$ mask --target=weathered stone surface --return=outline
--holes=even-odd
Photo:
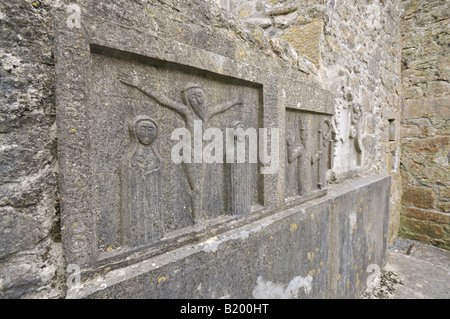
[[[64,292],[60,288],[64,278],[61,244],[54,241],[59,232],[58,227],[58,187],[54,89],[55,83],[53,50],[54,46],[53,11],[54,0],[30,1],[20,0],[0,3],[0,85],[2,94],[0,94],[0,210],[0,298],[62,297]]]
[[[341,2],[216,0],[226,11],[206,1],[78,1],[81,26],[72,25],[78,12],[67,10],[72,1],[22,1],[0,4],[2,100],[0,130],[4,139],[0,148],[0,199],[1,217],[0,280],[2,298],[56,298],[65,296],[66,266],[73,261],[82,268],[87,290],[79,294],[71,289],[68,297],[89,296],[198,297],[355,297],[365,284],[365,267],[371,262],[381,263],[387,235],[395,238],[400,194],[398,125],[394,141],[389,140],[389,119],[400,123],[400,78],[399,2]],[[276,175],[260,177],[258,166],[242,170],[218,165],[205,173],[204,209],[206,225],[197,224],[191,206],[200,189],[190,185],[185,169],[168,161],[170,132],[187,124],[188,112],[174,112],[161,105],[161,97],[189,108],[189,114],[222,129],[242,120],[247,126],[280,128],[280,165]],[[312,120],[309,150],[313,157],[311,183],[321,191],[293,202],[286,202],[287,133],[299,128],[285,120],[291,115]],[[445,102],[443,77],[448,71],[446,55],[427,61],[425,50],[405,64],[419,69],[411,72],[411,98],[432,94]],[[141,203],[163,212],[164,232],[131,245],[127,241],[128,227],[122,227],[120,219],[126,207],[138,207]],[[234,105],[210,121],[180,94],[188,82],[196,82],[197,100],[200,88],[209,106],[237,100],[245,102],[243,108]],[[334,182],[374,174],[393,175],[390,199],[380,193],[389,192],[387,178],[364,179],[346,186],[338,185],[329,197],[321,187],[334,176]],[[405,124],[418,126],[421,136],[445,135],[446,121],[434,116],[426,123],[419,118]],[[147,133],[129,132],[128,124],[144,115],[151,118],[158,135],[151,143],[145,142]],[[129,194],[159,194],[161,181],[163,199],[129,199],[123,190],[134,184],[143,186]],[[330,143],[326,124],[337,107],[347,118],[333,131]],[[247,196],[225,186],[232,177],[241,176]],[[445,45],[445,36],[433,26],[433,40],[426,43],[432,53],[435,45]],[[301,38],[292,37],[292,44],[280,38],[290,29],[302,30]],[[157,167],[158,173],[147,176],[139,183],[133,181],[139,174],[123,168],[130,167],[145,174]],[[96,284],[96,266],[108,288],[104,294]],[[133,87],[120,81],[119,73],[140,80]],[[376,201],[359,202],[368,188]],[[393,210],[387,223],[385,205],[391,202]],[[155,217],[151,222],[158,229],[161,219]],[[421,68],[439,67],[439,74]],[[238,20],[258,21],[259,27]],[[444,209],[445,202],[437,198],[438,207]],[[441,12],[435,11],[436,20],[444,18]],[[421,184],[408,172],[414,185]],[[292,45],[306,39],[301,48]],[[250,196],[253,207],[247,210]],[[139,228],[138,234],[150,234]],[[406,56],[418,50],[405,51]]]
[[[401,25],[403,47],[402,54],[403,69],[402,74],[404,100],[402,119],[402,163],[401,167],[404,187],[402,203],[409,206],[401,208],[405,216],[402,220],[401,231],[410,236],[447,248],[450,240],[446,231],[449,224],[448,217],[441,212],[448,212],[448,203],[444,201],[438,201],[440,189],[448,187],[449,179],[448,165],[449,143],[448,123],[450,115],[448,106],[450,102],[449,97],[448,47],[444,39],[448,38],[448,33],[445,29],[448,24],[448,3],[444,1],[401,1],[406,10]],[[415,186],[421,186],[420,192]],[[417,208],[425,208],[428,210],[421,210]],[[433,224],[438,221],[443,224]]]
[[[368,273],[366,269],[369,264],[383,265],[387,246],[388,207],[385,199],[389,196],[390,178],[373,177],[361,181],[333,188],[327,196],[218,235],[122,269],[112,270],[94,279],[86,281],[83,288],[73,287],[68,293],[69,298],[335,298],[350,298],[358,296],[364,289]],[[343,245],[341,241],[349,236],[354,239]],[[343,206],[349,214],[341,214]],[[331,220],[339,220],[335,225]],[[353,259],[346,256],[353,255]]]
[[[431,242],[433,238],[434,239],[443,241],[444,246],[445,244],[445,236],[444,225],[431,222],[421,219],[413,219],[405,216],[401,216],[400,233],[402,235],[410,237],[417,233],[421,235],[422,242],[425,237],[427,242]]]
[[[271,1],[266,1],[266,12],[267,14],[276,16],[277,15],[281,15],[290,13],[294,11],[298,8],[298,1],[292,0],[269,0]]]
[[[410,138],[419,137],[420,135],[420,130],[418,126],[416,125],[402,125],[401,128],[401,135],[403,139]]]
[[[432,96],[439,97],[439,96],[448,95],[450,91],[450,84],[446,81],[436,81],[432,82],[429,82],[427,85],[428,91],[427,89],[427,94],[428,96]],[[448,101],[448,99],[443,101],[443,103],[449,102]]]
[[[449,251],[408,239],[399,238],[395,243],[388,251],[387,262],[381,271],[380,278],[374,280],[370,287],[364,294],[363,299],[448,299],[450,296],[447,283],[450,279],[449,269],[450,259],[450,253]],[[404,244],[406,249],[400,249]]]
[[[443,212],[448,213],[450,212],[450,202],[441,202],[437,204],[437,208]]]
[[[317,66],[319,66],[321,61],[321,50],[322,48],[321,43],[322,39],[322,35],[324,24],[322,20],[319,19],[308,24],[300,26],[293,26],[287,29],[282,36],[282,38],[291,44],[297,50],[302,54],[306,56]]]
[[[446,168],[448,160],[447,155],[449,151],[450,143],[449,137],[439,137],[409,140],[405,140],[403,144],[403,157],[402,161],[406,170],[413,175],[418,182],[425,186],[431,187],[439,183],[442,185],[446,185],[449,179],[449,173]]]
[[[421,187],[405,186],[403,190],[402,202],[406,205],[427,209],[431,209],[435,208],[436,204],[436,197],[434,192],[432,189]]]
[[[450,187],[445,188],[441,189],[440,190],[440,194],[439,192],[440,197],[445,198],[450,198]]]
[[[332,278],[332,285],[336,285],[337,292],[336,296],[340,298],[352,298],[361,294],[365,289],[368,276],[370,274],[369,265],[378,265],[381,267],[384,263],[384,259],[387,248],[389,217],[385,215],[381,219],[373,212],[377,210],[382,212],[389,210],[388,198],[391,184],[380,180],[368,186],[363,186],[352,191],[347,192],[336,198],[334,204],[335,211],[342,212],[337,215],[336,232],[333,239],[339,245],[334,253],[337,259],[337,267]],[[345,237],[350,240],[344,240]]]
[[[448,116],[448,106],[450,103],[450,97],[435,97],[437,98],[417,99],[410,99],[405,102],[403,117],[410,119],[414,119],[428,117],[443,117]]]
[[[417,208],[407,207],[402,207],[402,215],[413,218],[419,219],[423,219],[438,223],[447,224],[450,222],[450,215],[435,211],[431,210],[426,210]]]
[[[29,247],[33,247],[41,240],[45,237],[46,233],[44,228],[40,225],[40,221],[37,216],[33,216],[33,213],[31,209],[25,209],[19,213],[11,208],[2,208],[0,211],[0,228],[1,230],[0,235],[2,239],[2,245],[0,249],[0,258],[3,258],[17,252],[25,250]]]

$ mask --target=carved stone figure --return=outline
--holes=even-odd
[[[306,121],[302,121],[300,128],[300,143],[296,148],[293,144],[292,137],[288,136],[287,139],[288,163],[291,164],[297,161],[298,169],[298,184],[299,189],[298,191],[299,195],[305,195],[311,193],[312,189],[312,164],[314,164],[318,157],[316,153],[313,157],[310,149],[308,145],[309,137],[309,131],[307,126]]]
[[[119,80],[124,84],[138,90],[155,101],[162,106],[173,110],[183,117],[186,127],[190,131],[192,136],[194,133],[194,121],[201,120],[206,128],[208,125],[208,121],[214,116],[223,112],[236,105],[243,105],[242,98],[231,100],[219,105],[211,106],[207,104],[204,92],[201,86],[194,83],[188,83],[181,93],[182,103],[173,100],[149,87],[143,87],[135,76],[130,77],[125,75],[119,75]],[[205,184],[205,173],[206,167],[204,163],[199,164],[183,163],[183,167],[190,187],[192,214],[193,214],[194,224],[201,227],[204,218],[203,207],[203,188]]]
[[[161,197],[162,193],[161,182],[161,163],[159,154],[151,147],[158,134],[158,125],[153,119],[147,116],[137,116],[129,127],[132,143],[132,147],[130,151],[123,156],[121,163],[120,175],[121,181],[121,244],[127,246],[136,247],[157,242],[163,237],[163,221],[161,213]]]
[[[361,131],[362,110],[361,105],[355,103],[352,105],[351,118],[351,127],[349,137],[350,138],[354,140],[356,150],[360,153],[362,152]]]
[[[318,132],[319,134],[319,153],[318,151],[319,156],[318,161],[319,161],[318,170],[318,185],[321,190],[326,186],[327,178],[327,171],[331,164],[329,159],[331,158],[330,153],[332,149],[330,145],[331,138],[332,132],[332,124],[328,119],[321,123],[321,127]]]
[[[362,135],[361,137],[362,127],[363,111],[361,106],[356,100],[352,93],[350,88],[343,86],[341,89],[341,96],[337,101],[335,112],[331,122],[332,130],[333,158],[331,160],[331,165],[333,169],[333,178],[338,178],[345,175],[350,172],[355,172],[361,169],[362,161],[363,151],[362,144]]]
[[[237,158],[237,151],[236,154],[235,159],[232,163],[228,164],[229,168],[230,198],[230,210],[233,216],[243,215],[251,212],[251,182],[250,165],[246,159],[245,163],[238,163]],[[246,138],[243,132],[245,131],[245,127],[243,123],[239,121],[236,121],[230,124],[232,128],[234,128],[235,135],[234,136],[234,147],[235,151],[241,149],[246,155]],[[238,145],[243,143],[244,147],[239,149]]]
[[[338,142],[340,140],[343,142],[339,129],[339,126],[341,122],[342,118],[342,107],[341,105],[337,105],[335,109],[335,113],[333,117],[332,118],[331,124],[332,126],[332,139],[336,142]]]

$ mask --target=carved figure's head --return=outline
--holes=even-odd
[[[205,95],[203,90],[198,84],[188,83],[184,90],[182,92],[182,97],[183,101],[186,105],[190,105],[194,112],[201,118],[199,119],[205,120],[206,113],[205,100]]]
[[[362,115],[362,108],[360,104],[354,103],[352,107],[352,120],[353,124],[357,124],[360,120]]]
[[[301,143],[305,146],[308,141],[309,137],[308,122],[307,120],[301,120],[300,125],[300,137]]]
[[[322,138],[324,145],[325,146],[327,142],[331,139],[332,131],[332,126],[329,120],[326,120],[321,124]]]
[[[134,134],[139,143],[145,146],[151,145],[157,137],[158,131],[158,126],[156,122],[151,118],[147,116],[138,116],[134,121],[132,127],[131,125],[132,134]]]
[[[241,130],[245,131],[245,124],[244,126],[243,122],[239,121],[234,121],[231,123],[231,127],[234,128],[235,132],[238,129],[243,129]]]
[[[245,136],[244,135],[245,129],[245,125],[240,121],[233,121],[230,126],[234,129],[235,137],[239,141],[240,141],[244,140]]]

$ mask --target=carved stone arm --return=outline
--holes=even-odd
[[[290,139],[289,138],[287,142],[288,158],[288,162],[291,163],[297,158],[304,154],[305,149],[304,146],[300,144],[295,150]]]
[[[243,101],[242,97],[240,97],[235,99],[216,106],[212,108],[211,114],[210,118],[216,115],[224,112],[232,107],[239,105],[243,105]]]
[[[137,88],[140,92],[156,101],[160,105],[171,109],[178,113],[184,117],[186,117],[186,116],[189,111],[186,105],[175,101],[162,94],[161,94],[149,87],[144,87],[140,88]]]
[[[169,98],[163,94],[158,93],[157,91],[150,87],[145,87],[141,85],[139,80],[135,77],[130,77],[126,75],[119,75],[119,81],[125,85],[129,86],[136,89],[145,95],[156,101],[156,102],[162,106],[170,108],[184,117],[186,116],[189,111],[186,105],[175,101]]]

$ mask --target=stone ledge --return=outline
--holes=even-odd
[[[270,216],[197,243],[191,244],[130,266],[100,274],[96,277],[68,290],[67,298],[268,298],[355,298],[364,291],[368,274],[366,270],[369,264],[383,265],[386,254],[389,210],[390,177],[371,176],[347,184],[332,186],[328,195]]]

